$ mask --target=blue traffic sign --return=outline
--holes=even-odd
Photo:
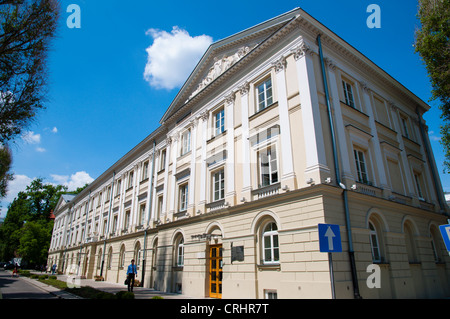
[[[439,226],[441,233],[442,236],[447,249],[450,253],[450,224],[445,224],[447,225],[443,225]]]
[[[320,252],[342,252],[342,247],[340,231],[339,225],[329,224],[318,224],[319,240]]]

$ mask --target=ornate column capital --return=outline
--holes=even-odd
[[[230,92],[229,94],[225,96],[225,103],[228,105],[234,103],[235,94],[234,92]]]
[[[272,63],[275,69],[275,73],[276,71],[277,73],[284,70],[286,66],[287,62],[286,63],[286,58],[282,56],[277,60],[273,62]]]
[[[330,70],[334,71],[336,70],[336,66],[334,62],[330,58],[326,57],[324,59],[325,64],[327,65]]]
[[[250,87],[248,82],[246,81],[243,85],[239,86],[238,89],[240,91],[241,95],[245,95],[248,94],[249,90]]]
[[[359,83],[364,92],[369,93],[371,89],[370,88],[367,83],[363,81],[359,81]]]
[[[209,116],[209,112],[210,111],[206,110],[202,112],[201,112],[199,116],[200,119],[204,122],[208,120]]]
[[[293,52],[295,61],[296,60],[298,60],[305,56],[308,52],[311,56],[313,53],[313,52],[311,48],[304,42],[301,43],[301,44],[291,50],[291,52]]]

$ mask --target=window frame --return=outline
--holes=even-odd
[[[181,156],[182,156],[190,152],[191,150],[191,128],[186,129],[181,135],[180,155]]]
[[[353,88],[353,84],[348,80],[343,78],[342,80],[343,92],[344,99],[344,103],[349,106],[356,109],[355,97]],[[349,89],[350,87],[350,91]]]
[[[382,261],[382,257],[380,243],[377,228],[375,224],[371,221],[369,221],[369,232],[371,248],[372,261],[374,262],[378,262],[378,263]],[[376,258],[377,253],[378,254],[378,258]]]
[[[220,135],[225,132],[225,109],[224,107],[220,107],[220,108],[213,112],[212,120],[213,122],[213,137],[219,136]]]
[[[179,192],[179,197],[178,195],[179,203],[179,212],[183,212],[187,211],[188,202],[189,188],[189,184],[187,181],[186,183],[180,184],[178,188]]]
[[[273,221],[269,221],[263,225],[261,236],[262,263],[265,265],[276,265],[280,264],[280,252],[279,237],[278,228],[277,224]],[[270,256],[268,256],[266,251],[270,251]],[[269,226],[272,226],[269,231],[267,230]],[[276,237],[277,246],[275,246],[275,239]],[[269,239],[269,243],[266,242],[266,239]],[[275,229],[272,228],[275,224]],[[267,246],[265,245],[270,244]],[[277,256],[277,258],[274,257]]]
[[[277,146],[274,142],[266,146],[261,148],[257,150],[258,172],[258,183],[260,188],[268,186],[273,185],[280,182],[279,169],[279,163]],[[265,163],[261,160],[264,155],[269,159]],[[264,181],[266,180],[265,175],[268,175],[268,185]],[[265,169],[269,170],[269,174],[264,174]],[[274,174],[276,174],[276,181],[274,181]],[[267,166],[263,167],[263,164],[267,164]],[[275,158],[272,158],[275,152]]]
[[[211,173],[212,191],[212,195],[211,193],[212,198],[211,201],[214,202],[222,200],[225,198],[225,172],[224,167],[220,167],[222,168],[217,169]],[[218,192],[219,194],[219,198],[216,198],[216,193]],[[218,174],[219,174],[218,178],[220,179],[217,181],[216,179]],[[216,186],[218,182],[218,190],[217,188],[216,190]]]
[[[353,154],[356,171],[357,182],[368,185],[369,184],[371,184],[369,177],[367,166],[366,155],[366,151],[357,148],[353,148]],[[364,167],[364,172],[362,172],[361,162],[363,163]],[[365,179],[364,179],[362,174],[366,175],[365,176]],[[359,155],[362,155],[362,162],[361,160],[361,156]]]
[[[256,112],[259,112],[265,109],[274,103],[274,88],[271,74],[257,83],[255,84],[256,102]],[[267,83],[271,82],[269,87],[268,88]],[[270,90],[270,96],[267,94]],[[260,99],[262,94],[263,97],[262,100]],[[262,91],[259,90],[262,88]]]

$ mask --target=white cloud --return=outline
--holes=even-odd
[[[13,176],[13,180],[8,182],[7,190],[7,194],[6,197],[1,201],[8,204],[12,202],[17,196],[20,191],[25,191],[26,187],[32,182],[33,178],[31,178],[25,175],[18,175],[14,174]],[[6,204],[4,208],[7,208]]]
[[[57,133],[58,131],[59,130],[55,127],[53,127],[52,131],[53,133]]]
[[[439,136],[434,135],[434,131],[429,131],[429,139],[432,141],[440,141],[441,139],[441,137]]]
[[[94,180],[89,174],[84,171],[80,171],[75,173],[70,176],[64,175],[51,174],[51,176],[56,183],[62,185],[66,186],[68,187],[68,191],[73,191],[80,187],[84,186],[86,183],[90,183]]]
[[[182,85],[198,62],[206,50],[212,42],[212,37],[205,35],[191,37],[187,31],[174,26],[170,33],[166,31],[154,29],[150,29],[145,33],[151,36],[154,40],[152,45],[147,48],[148,58],[144,73],[144,79],[149,82],[151,86],[158,88],[171,89]]]
[[[32,131],[28,131],[30,132],[27,132],[22,135],[22,139],[26,142],[30,144],[39,144],[41,141],[41,136],[40,134],[36,134]]]
[[[41,152],[41,153],[46,151],[47,150],[41,147],[37,147],[36,150],[37,152]]]

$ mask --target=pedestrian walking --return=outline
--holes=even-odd
[[[52,275],[54,275],[56,270],[57,266],[58,265],[54,264],[51,269],[52,269]]]
[[[137,269],[135,264],[134,263],[134,258],[133,260],[132,258],[131,263],[128,267],[127,272],[127,281],[128,291],[131,292],[133,291],[133,288],[135,280],[135,276],[137,276]]]

